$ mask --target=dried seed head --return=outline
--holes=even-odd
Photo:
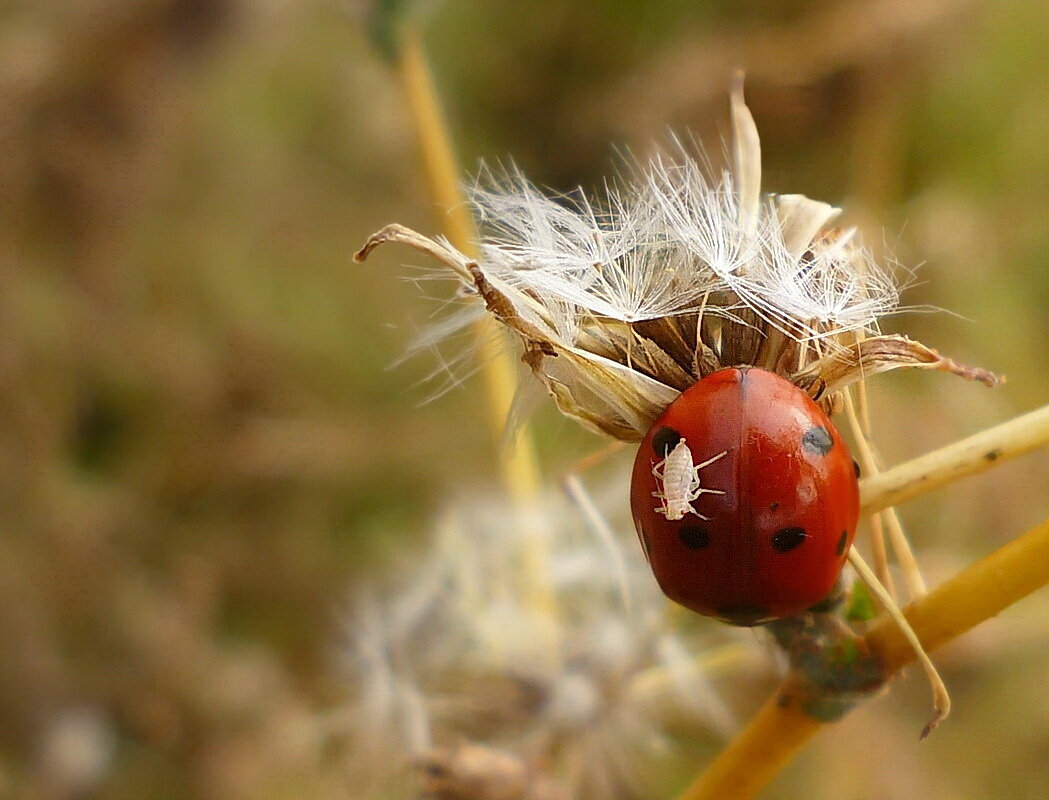
[[[610,184],[599,203],[580,192],[556,198],[544,195],[513,168],[498,175],[485,170],[469,195],[484,234],[475,263],[446,243],[393,225],[373,236],[357,256],[361,260],[381,241],[400,241],[440,259],[497,319],[521,337],[526,361],[564,411],[588,426],[625,440],[637,440],[677,394],[705,375],[724,366],[755,365],[780,373],[806,390],[827,409],[835,407],[835,393],[860,378],[898,367],[936,368],[993,384],[997,378],[984,371],[965,368],[904,337],[880,335],[878,319],[898,309],[898,291],[891,274],[862,247],[855,231],[828,227],[841,210],[800,195],[760,196],[760,146],[754,122],[737,85],[731,99],[734,134],[733,168],[716,175],[682,143],[633,168],[619,184]]]

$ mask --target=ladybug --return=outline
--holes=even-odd
[[[756,367],[732,367],[709,374],[682,393],[651,426],[637,453],[632,473],[631,508],[639,539],[661,589],[671,599],[692,610],[737,625],[750,626],[802,613],[825,599],[832,590],[851,546],[859,515],[858,468],[832,422],[808,395],[784,378]]]

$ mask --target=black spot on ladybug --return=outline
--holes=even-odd
[[[848,532],[845,530],[843,530],[838,541],[836,548],[836,554],[839,556],[843,555],[845,552],[848,536]]]
[[[734,625],[743,626],[751,626],[760,623],[763,619],[769,615],[768,609],[757,606],[742,605],[721,608],[716,611],[717,616],[724,621]]]
[[[707,530],[698,526],[687,525],[679,528],[679,540],[687,547],[694,550],[706,547],[709,543],[709,534]]]
[[[834,442],[830,432],[825,426],[814,426],[805,433],[802,438],[802,444],[804,448],[813,452],[819,455],[826,455],[833,447]]]
[[[853,459],[853,465],[856,478],[861,478],[861,469],[859,464],[857,460]]]
[[[772,502],[770,505],[770,511],[776,511],[779,507],[780,506],[779,502]]]
[[[775,550],[780,553],[785,553],[796,548],[802,544],[807,537],[807,533],[803,528],[797,527],[789,527],[777,531],[772,537],[772,545]]]
[[[669,454],[682,438],[681,434],[670,427],[662,426],[654,435],[652,441],[652,445],[655,452],[659,457],[664,458]]]

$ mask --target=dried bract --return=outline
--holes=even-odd
[[[432,239],[394,224],[372,236],[355,258],[362,261],[381,242],[398,241],[436,258],[460,281],[470,299],[478,301],[522,342],[524,359],[564,412],[590,427],[626,441],[639,441],[652,422],[686,387],[721,367],[755,365],[795,381],[827,410],[835,410],[840,390],[863,377],[899,367],[938,369],[994,385],[994,375],[958,364],[903,336],[882,336],[877,321],[898,308],[898,290],[892,277],[861,245],[855,230],[829,227],[841,210],[800,195],[760,195],[760,146],[756,128],[738,85],[731,97],[734,140],[732,169],[715,175],[678,142],[672,154],[658,154],[636,168],[598,204],[581,193],[555,199],[542,194],[515,170],[497,178],[488,171],[471,191],[471,202],[485,235],[478,245],[479,258],[471,259],[441,239]]]

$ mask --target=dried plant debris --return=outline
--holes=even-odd
[[[552,395],[561,410],[592,428],[626,441],[640,440],[654,419],[688,386],[721,367],[752,365],[775,371],[799,385],[829,411],[837,410],[840,390],[864,377],[902,367],[937,369],[993,385],[999,380],[991,373],[959,364],[906,337],[881,335],[877,321],[898,309],[898,289],[893,277],[860,243],[856,230],[831,227],[841,210],[801,195],[761,196],[760,142],[739,84],[731,95],[734,136],[732,167],[717,175],[683,143],[638,165],[597,204],[580,192],[555,199],[543,194],[514,170],[496,178],[490,171],[471,189],[470,200],[485,235],[478,244],[478,258],[470,258],[442,239],[432,239],[394,224],[373,235],[355,258],[362,261],[379,243],[400,242],[438,259],[460,280],[468,300],[482,301],[489,313],[521,339],[524,360]]]
[[[467,742],[463,742],[453,747],[435,748],[417,758],[416,765],[421,776],[421,797],[425,800],[572,800],[568,790],[559,782],[532,769],[521,757],[515,754]]]
[[[635,547],[632,535],[607,537],[585,526],[564,497],[550,493],[528,515],[528,527],[501,503],[482,497],[465,498],[442,519],[428,545],[405,552],[406,567],[358,588],[345,615],[346,665],[356,690],[340,719],[354,748],[347,767],[363,798],[420,797],[465,800],[638,796],[653,763],[678,751],[673,732],[682,728],[721,740],[734,732],[738,723],[715,684],[715,669],[757,675],[765,666],[740,629],[690,626],[680,615],[666,615],[666,605],[642,559],[630,557]],[[546,554],[545,570],[530,579],[527,565],[536,546]],[[543,580],[548,601],[537,603],[532,580]]]

